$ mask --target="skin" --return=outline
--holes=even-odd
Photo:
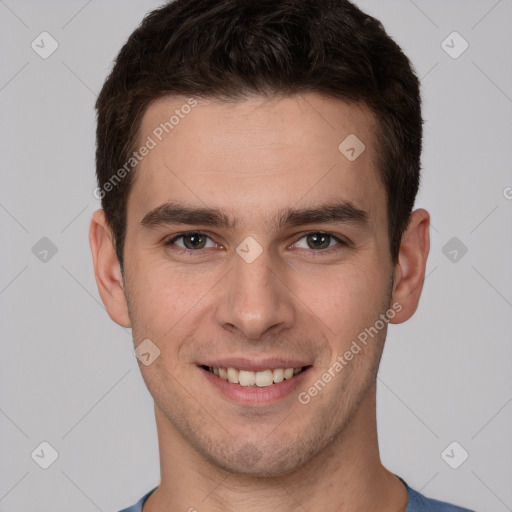
[[[144,512],[182,511],[296,511],[300,510],[401,512],[407,507],[406,487],[380,462],[376,423],[376,375],[387,330],[387,324],[307,405],[299,402],[297,393],[308,390],[351,345],[359,333],[371,326],[396,302],[401,307],[390,323],[403,323],[415,313],[422,289],[429,246],[429,213],[416,209],[403,237],[397,265],[391,264],[386,211],[386,192],[377,174],[374,115],[364,106],[310,93],[298,96],[265,98],[255,97],[229,103],[204,99],[137,165],[134,184],[128,200],[124,281],[112,242],[112,235],[102,210],[95,212],[91,221],[90,240],[98,289],[111,319],[132,330],[135,346],[148,337],[161,352],[149,367],[138,362],[146,384],[154,399],[161,463],[161,484],[144,505]],[[226,398],[206,379],[198,364],[213,356],[300,358],[312,365],[295,391],[272,404],[241,405]],[[324,223],[276,228],[268,225],[266,220],[285,208],[304,208],[342,199],[368,213],[367,227],[354,223]],[[236,221],[235,230],[201,225],[163,225],[147,230],[139,224],[148,212],[171,199],[190,206],[217,207]],[[159,99],[146,110],[139,132],[140,144],[188,98]],[[337,148],[350,133],[365,143],[366,150],[352,163]],[[263,248],[260,257],[248,264],[235,250],[249,236]],[[196,229],[208,235],[196,250],[188,237],[165,247],[164,243],[178,234]],[[308,235],[321,231],[349,242],[344,246],[331,237],[319,249]],[[335,251],[322,256],[319,252],[327,246]],[[189,255],[177,252],[188,247]]]

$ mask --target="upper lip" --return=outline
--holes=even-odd
[[[279,358],[256,359],[240,358],[231,358],[218,359],[199,364],[202,366],[207,366],[213,368],[234,368],[240,370],[251,371],[256,372],[270,369],[289,368],[302,368],[311,364],[302,360],[295,360]]]

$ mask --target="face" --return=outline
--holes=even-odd
[[[153,103],[143,117],[138,143],[154,145],[138,165],[128,203],[124,282],[135,346],[149,338],[151,350],[161,351],[150,365],[139,364],[145,381],[155,401],[162,427],[182,437],[195,451],[214,464],[233,472],[267,476],[290,472],[306,463],[345,431],[374,384],[386,330],[393,274],[387,230],[386,195],[376,170],[375,119],[365,107],[314,94],[267,99],[259,97],[233,103],[167,98]],[[167,133],[161,126],[178,110],[179,119]],[[359,157],[360,148],[354,134],[366,147]]]

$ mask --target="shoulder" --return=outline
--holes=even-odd
[[[156,487],[150,491],[143,496],[137,503],[130,507],[124,509],[119,512],[142,512],[142,507],[145,502],[149,497],[156,489]]]
[[[426,497],[417,491],[411,488],[402,478],[398,477],[403,482],[407,489],[408,493],[408,504],[405,512],[474,512],[472,510],[430,498]],[[141,498],[137,503],[130,507],[122,510],[119,512],[142,512],[142,506],[156,488],[150,491]]]
[[[408,504],[405,512],[474,512],[472,510],[430,498],[428,498],[410,487],[401,479],[406,486],[408,491]]]

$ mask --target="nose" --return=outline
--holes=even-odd
[[[226,276],[216,311],[216,321],[223,328],[232,332],[236,330],[246,339],[258,340],[268,331],[278,331],[290,328],[294,324],[296,317],[296,307],[293,302],[294,294],[286,284],[286,269],[272,261],[272,255],[266,249],[253,261],[249,263],[237,254],[234,255],[234,266]]]

